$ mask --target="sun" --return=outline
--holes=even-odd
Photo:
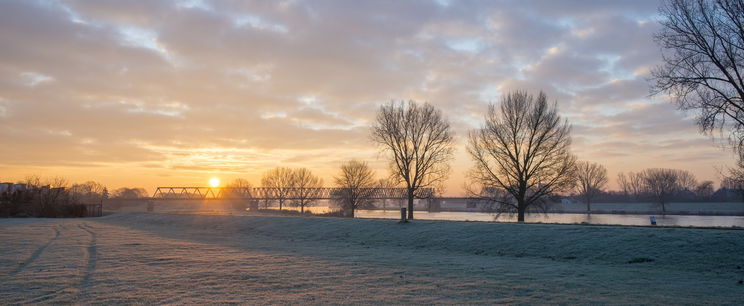
[[[214,177],[209,180],[210,187],[218,187],[220,184],[220,182],[219,178]]]

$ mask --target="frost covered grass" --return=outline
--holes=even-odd
[[[744,278],[744,230],[726,229],[652,228],[634,227],[427,221],[398,224],[390,220],[264,216],[234,216],[119,213],[93,219],[0,219],[0,300],[4,303],[207,303],[405,303],[525,303],[530,304],[585,303],[634,304],[739,304],[744,294],[744,286],[737,283]]]

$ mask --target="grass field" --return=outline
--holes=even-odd
[[[99,219],[0,219],[0,299],[5,304],[52,303],[248,303],[253,304],[282,303],[324,304],[333,303],[433,303],[437,304],[488,303],[545,304],[568,303],[643,304],[741,304],[744,289],[744,230],[490,223],[420,221],[404,224],[383,220],[262,216],[221,216],[117,213]]]

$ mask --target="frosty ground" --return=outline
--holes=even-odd
[[[81,219],[0,219],[0,300],[3,304],[52,303],[234,303],[447,303],[517,303],[702,304],[740,304],[744,294],[744,230],[528,224],[428,221],[400,224],[387,220],[261,216],[228,216],[116,213],[101,218]]]

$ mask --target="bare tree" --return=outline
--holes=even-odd
[[[44,184],[49,187],[52,188],[68,188],[69,186],[69,180],[63,177],[55,176],[56,177],[51,177],[46,179]]]
[[[735,167],[728,168],[728,173],[722,174],[723,178],[721,183],[721,187],[734,192],[740,196],[742,201],[744,201],[744,159],[740,158]]]
[[[669,200],[672,195],[678,191],[677,177],[675,171],[672,169],[663,169],[655,168],[653,169],[646,169],[641,173],[647,190],[652,196],[655,202],[662,207],[662,212],[665,213],[665,205]]]
[[[448,162],[453,156],[453,139],[449,123],[443,116],[441,112],[428,103],[418,104],[412,100],[407,103],[391,103],[381,106],[377,114],[376,122],[371,130],[372,140],[378,144],[384,151],[390,154],[391,171],[396,179],[404,184],[407,190],[408,206],[408,219],[413,219],[413,202],[418,190],[427,187],[433,187],[445,180],[450,172]]]
[[[638,200],[639,196],[644,193],[644,180],[642,176],[638,173],[629,172],[627,176],[622,172],[618,174],[618,178],[617,180],[621,190],[626,196],[630,200]]]
[[[102,201],[104,197],[105,186],[97,182],[93,181],[89,181],[81,184],[75,184],[70,187],[70,193],[73,199],[81,202],[88,203],[93,203]]]
[[[30,188],[41,187],[42,185],[42,180],[40,176],[36,175],[30,175],[23,178],[25,179],[21,181],[21,184],[25,184],[26,186]]]
[[[578,161],[576,164],[576,176],[578,180],[577,186],[579,195],[587,206],[587,212],[591,213],[591,204],[593,199],[602,192],[608,182],[607,171],[605,167],[597,163],[593,163],[585,161]]]
[[[225,187],[232,188],[250,188],[253,186],[252,185],[248,180],[240,178],[238,178],[233,180]]]
[[[738,179],[731,177],[727,177],[722,180],[721,184],[721,188],[733,192],[738,195],[740,200],[744,203],[744,180]]]
[[[696,196],[700,197],[701,198],[708,199],[713,195],[714,191],[714,185],[713,181],[707,180],[702,182],[696,186],[695,191]]]
[[[698,111],[698,124],[705,133],[728,125],[736,148],[741,151],[744,147],[744,1],[738,0],[667,0],[660,9],[662,30],[654,36],[663,49],[663,64],[652,71],[653,79],[652,92],[657,93],[669,93],[682,109]]]
[[[697,179],[695,177],[691,172],[683,170],[676,170],[678,179],[679,191],[686,191],[693,192],[698,185]]]
[[[374,176],[374,172],[371,170],[366,162],[351,160],[342,164],[339,175],[334,177],[335,183],[340,188],[334,196],[335,200],[339,203],[346,215],[353,218],[356,209],[372,208],[374,202],[372,198],[378,186]]]
[[[249,207],[252,209],[258,209],[258,200],[252,199],[253,196],[252,191],[252,184],[248,180],[240,178],[236,178],[226,185],[223,193],[225,196],[237,198],[239,199],[232,203],[234,208],[242,211]]]
[[[114,190],[112,198],[119,199],[136,199],[145,198],[149,196],[146,190],[142,188],[132,188],[122,187]]]
[[[291,192],[292,196],[295,200],[291,203],[295,206],[299,206],[302,214],[304,212],[305,207],[313,204],[315,200],[320,194],[320,190],[323,186],[323,180],[317,176],[316,176],[309,170],[305,168],[302,168],[293,170],[292,177],[292,187]]]
[[[279,201],[279,210],[282,210],[284,202],[288,199],[294,185],[294,173],[291,168],[278,167],[264,172],[261,182],[263,188],[267,188],[272,197]]]
[[[470,178],[483,189],[494,188],[505,190],[512,198],[507,201],[495,199],[499,205],[498,210],[502,212],[517,213],[519,223],[524,221],[525,212],[530,208],[546,212],[548,207],[547,197],[556,193],[568,190],[575,185],[575,158],[570,151],[570,125],[558,115],[557,104],[548,104],[545,93],[541,92],[535,97],[521,90],[504,95],[498,108],[493,104],[489,106],[484,127],[470,132],[468,151],[476,164],[469,174]]]
[[[247,179],[238,178],[233,180],[224,187],[226,187],[225,194],[232,196],[236,196],[251,197],[250,190],[253,186]]]
[[[683,190],[687,190],[692,183],[692,186],[696,185],[694,177],[691,173],[683,170],[656,168],[648,169],[641,172],[641,176],[643,177],[645,190],[650,193],[656,204],[660,205],[662,209],[662,213],[666,213],[665,206],[671,199],[674,195]]]
[[[619,172],[617,176],[617,182],[620,189],[620,192],[624,194],[625,196],[629,198],[630,196],[630,186],[628,177],[622,172]]]
[[[39,181],[34,182],[36,188],[38,188],[38,196],[36,200],[40,210],[40,216],[52,217],[57,215],[58,206],[67,204],[71,204],[71,198],[66,190],[69,186],[69,181],[62,177],[52,177],[44,180],[43,184]]]

